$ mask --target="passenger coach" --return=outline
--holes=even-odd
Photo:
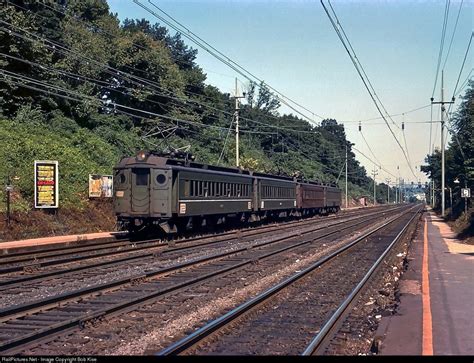
[[[136,157],[124,157],[114,169],[114,206],[119,226],[130,231],[138,231],[147,227],[159,227],[167,233],[175,233],[179,229],[197,228],[224,223],[228,219],[240,222],[252,222],[271,217],[303,216],[318,213],[338,212],[341,194],[339,189],[310,182],[301,182],[292,178],[253,172],[241,169],[220,167],[202,164],[187,160],[174,159],[151,153],[140,152]]]

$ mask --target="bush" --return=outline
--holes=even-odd
[[[15,182],[15,206],[32,207],[34,195],[34,180],[33,169],[35,160],[57,160],[59,164],[59,192],[60,206],[71,207],[81,207],[87,199],[88,191],[88,174],[111,174],[113,166],[117,163],[121,154],[117,147],[110,145],[93,132],[79,127],[74,122],[62,116],[56,115],[48,126],[40,117],[36,117],[34,122],[25,122],[17,117],[14,121],[0,120],[0,139],[2,143],[0,149],[0,179],[2,183],[9,176],[19,176],[19,180]],[[5,210],[4,188],[2,188],[0,210]],[[25,116],[20,116],[26,121]]]

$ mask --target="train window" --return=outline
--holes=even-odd
[[[226,191],[227,197],[230,197],[231,195],[231,187],[230,183],[226,183]]]
[[[134,169],[133,172],[135,175],[135,184],[138,186],[146,186],[148,185],[149,177],[149,169]]]
[[[164,174],[160,174],[156,176],[156,180],[158,184],[164,184],[166,181],[166,176]]]
[[[122,184],[124,184],[126,180],[126,178],[124,174],[120,174],[119,182]]]
[[[190,195],[190,184],[189,180],[185,180],[184,185],[184,195],[185,197],[189,197]]]

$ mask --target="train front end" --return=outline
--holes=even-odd
[[[121,230],[127,230],[131,232],[138,232],[147,228],[158,226],[172,217],[171,207],[172,189],[172,170],[166,163],[166,158],[147,153],[142,151],[138,153],[135,157],[124,157],[114,169],[114,194],[113,203],[118,225]]]

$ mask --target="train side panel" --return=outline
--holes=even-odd
[[[276,180],[264,178],[258,178],[258,210],[262,211],[273,210],[287,210],[296,209],[296,183],[291,181]]]
[[[325,202],[324,187],[321,185],[317,185],[305,183],[299,183],[300,194],[300,198],[298,202],[298,209],[321,209],[325,207]]]
[[[337,188],[333,187],[325,187],[326,189],[326,206],[339,209],[341,205],[341,190]]]
[[[244,212],[250,212],[252,209],[253,185],[251,177],[236,175],[228,175],[221,173],[208,173],[190,170],[189,171],[179,170],[177,179],[178,197],[176,208],[178,217],[204,215],[217,215]]]

